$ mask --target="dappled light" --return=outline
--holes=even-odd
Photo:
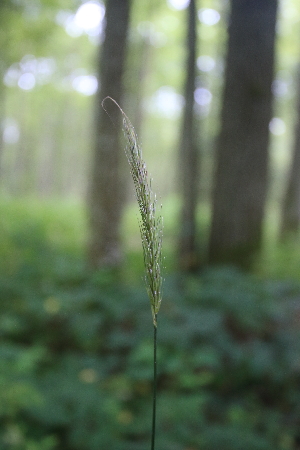
[[[170,86],[162,86],[155,92],[151,99],[148,100],[146,104],[148,110],[154,114],[171,119],[178,117],[182,109],[184,98],[179,94]]]
[[[214,9],[208,8],[203,8],[198,11],[198,16],[200,21],[204,24],[208,26],[212,26],[216,24],[220,21],[220,16],[219,12]]]
[[[84,3],[80,6],[75,14],[62,10],[57,13],[56,18],[58,23],[64,26],[65,30],[71,37],[75,38],[80,36],[84,33],[92,37],[100,35],[102,31],[102,26],[105,12],[105,8],[103,2],[93,1],[89,1]]]
[[[207,55],[202,55],[197,58],[197,65],[200,70],[204,72],[209,72],[215,68],[215,61],[211,56]]]
[[[74,24],[80,29],[84,30],[88,34],[93,34],[91,35],[99,34],[101,30],[100,27],[104,18],[105,10],[103,3],[92,1],[88,1],[90,2],[83,3],[78,9],[75,15],[74,20]]]
[[[291,87],[289,82],[279,79],[277,79],[273,81],[272,86],[272,90],[273,94],[277,97],[284,97],[288,95],[291,95]]]
[[[181,10],[187,8],[188,4],[189,4],[189,0],[168,0],[168,4],[171,5],[169,6],[177,10]]]
[[[281,118],[275,117],[270,121],[269,125],[269,129],[272,134],[279,136],[285,133],[286,131],[286,127],[285,123]]]
[[[7,118],[2,124],[3,128],[3,134],[2,139],[3,137],[3,142],[9,144],[14,144],[18,142],[20,137],[20,131],[17,123],[15,120]]]
[[[33,74],[29,72],[24,72],[26,73],[21,74],[18,80],[18,85],[21,89],[26,90],[30,90],[34,88],[36,84],[36,80],[34,74]]]
[[[207,89],[203,88],[197,88],[195,91],[194,96],[196,103],[198,103],[200,105],[205,106],[210,104],[212,100],[212,96],[211,92]]]
[[[32,55],[25,55],[19,63],[14,63],[9,67],[4,75],[3,81],[7,86],[11,87],[18,86],[22,89],[26,90],[30,90],[34,88],[37,83],[41,85],[44,84],[49,83],[53,74],[55,73],[56,67],[55,60],[52,58],[36,58]]]
[[[97,90],[98,86],[98,82],[96,77],[92,75],[80,75],[78,76],[77,76],[73,79],[72,84],[73,88],[78,92],[87,96],[94,95]]]

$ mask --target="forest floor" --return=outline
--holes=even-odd
[[[74,204],[27,202],[19,200],[2,202],[0,206],[0,358],[0,448],[12,450],[143,450],[148,446],[150,437],[152,374],[152,322],[149,302],[142,279],[143,267],[138,235],[129,229],[134,220],[129,214],[124,223],[124,230],[128,235],[126,268],[120,272],[106,270],[90,273],[86,268],[84,253],[86,238],[86,223],[83,209]],[[196,276],[182,277],[169,268],[166,272],[163,301],[158,323],[159,359],[157,447],[166,450],[216,450],[296,450],[299,442],[300,416],[300,282],[297,250],[291,245],[265,254],[258,264],[255,274],[246,274],[229,267],[203,270]],[[167,264],[173,257],[167,247]],[[167,246],[173,241],[168,236]]]

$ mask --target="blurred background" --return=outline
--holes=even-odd
[[[107,96],[116,100],[134,125],[164,220],[164,292],[158,327],[159,351],[157,447],[166,450],[300,450],[300,241],[300,6],[296,0],[88,0],[1,0],[0,7],[0,281],[0,450],[144,450],[150,443],[152,372],[152,317],[143,280],[143,261],[138,222],[138,209],[124,149],[121,114]]]

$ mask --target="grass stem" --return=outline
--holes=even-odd
[[[151,446],[151,450],[155,450],[155,445],[156,423],[156,404],[157,382],[157,317],[155,317],[154,331],[153,344],[153,361],[154,365],[153,366],[153,400],[152,421],[152,429]]]

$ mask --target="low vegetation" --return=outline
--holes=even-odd
[[[84,263],[85,222],[79,207],[54,204],[45,207],[37,203],[2,202],[0,206],[0,358],[0,448],[4,450],[145,450],[149,445],[150,434],[152,383],[152,328],[147,297],[141,277],[143,263],[141,253],[127,255],[130,266],[120,273],[105,271],[88,273]],[[164,300],[160,309],[157,432],[157,448],[167,450],[295,450],[299,448],[300,362],[299,310],[300,304],[300,280],[290,280],[286,275],[286,260],[280,275],[280,255],[277,261],[274,252],[269,259],[269,273],[266,269],[255,275],[246,275],[232,268],[206,269],[196,276],[181,278],[175,273],[167,274],[164,288]]]

